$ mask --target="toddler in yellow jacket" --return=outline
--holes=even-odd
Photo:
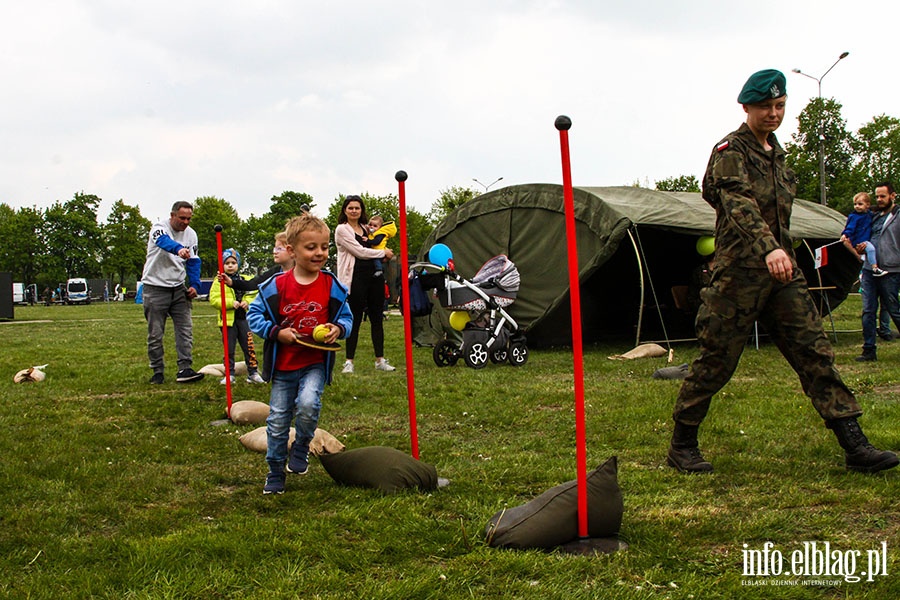
[[[250,302],[256,297],[258,290],[250,291],[236,290],[226,285],[224,302],[221,293],[221,286],[217,279],[210,288],[209,302],[219,309],[218,316],[218,327],[223,327],[221,311],[223,303],[226,309],[229,360],[228,369],[229,376],[234,383],[235,355],[235,345],[240,344],[244,354],[248,370],[247,383],[265,383],[258,370],[258,365],[253,342],[253,336],[246,319],[246,312]],[[237,275],[240,265],[240,254],[234,248],[228,248],[223,253],[223,262],[225,274],[234,279]],[[220,383],[224,385],[227,379],[223,378]],[[244,279],[251,279],[246,275],[240,275]]]

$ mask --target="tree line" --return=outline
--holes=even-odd
[[[100,278],[131,287],[142,273],[150,222],[137,207],[118,199],[102,223],[98,220],[99,196],[79,192],[66,202],[57,201],[48,208],[26,207],[16,210],[0,202],[0,271],[12,272],[14,281],[53,287],[70,277]],[[876,183],[887,180],[900,185],[900,119],[881,114],[851,133],[841,115],[842,105],[833,99],[813,98],[798,116],[798,130],[785,145],[788,164],[797,176],[797,198],[819,201],[819,133],[824,132],[826,196],[829,206],[847,215],[852,209],[852,197],[858,191],[872,191]],[[316,207],[313,197],[302,192],[286,191],[270,199],[267,213],[242,220],[229,201],[211,196],[195,198],[193,226],[198,234],[203,277],[213,277],[217,269],[215,224],[223,224],[223,244],[241,251],[243,272],[254,273],[269,267],[274,236],[292,216],[299,214],[302,206]],[[455,186],[442,191],[427,215],[408,208],[407,219],[409,252],[415,255],[430,232],[452,210],[481,194],[473,189]],[[386,221],[397,220],[399,205],[396,195],[378,196],[362,194],[370,215],[381,214]],[[701,191],[695,175],[683,175],[654,182],[656,189],[667,191]],[[336,227],[343,195],[332,200],[325,219],[332,230]],[[387,245],[399,254],[399,239],[393,238]]]
[[[47,208],[25,207],[16,210],[4,203],[0,203],[0,271],[12,273],[14,281],[37,284],[38,289],[51,288],[71,277],[100,278],[132,288],[142,273],[151,221],[142,215],[139,208],[120,199],[114,203],[104,222],[100,221],[98,211],[102,199],[96,195],[79,192],[66,202],[58,201]],[[218,267],[217,244],[214,225],[223,225],[223,247],[234,247],[241,253],[243,273],[262,272],[271,266],[274,235],[283,229],[288,219],[299,214],[305,205],[313,209],[317,205],[311,196],[302,192],[286,191],[271,198],[267,212],[241,219],[236,210],[227,200],[210,196],[193,199],[194,217],[191,224],[198,234],[202,277],[214,277]],[[480,194],[472,189],[453,186],[443,191],[427,215],[407,207],[408,246],[410,254],[416,254],[430,232],[450,211]],[[398,220],[399,200],[395,195],[379,196],[363,193],[369,215],[380,214],[386,222]],[[333,231],[336,226],[344,195],[332,200],[325,220]],[[399,238],[389,240],[388,245],[399,255]],[[171,204],[159,208],[168,214]]]

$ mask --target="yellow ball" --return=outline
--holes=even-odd
[[[331,330],[325,325],[317,325],[314,329],[312,334],[313,340],[320,342],[324,342]]]
[[[470,314],[466,311],[452,311],[449,317],[450,326],[459,331],[462,331],[470,320]]]
[[[714,253],[715,249],[715,238],[711,236],[703,236],[698,239],[696,243],[696,249],[698,253],[702,256],[708,256]]]

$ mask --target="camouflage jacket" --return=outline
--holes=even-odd
[[[767,139],[773,150],[765,152],[745,122],[738,130],[727,135],[713,150],[704,176],[702,197],[716,210],[716,259],[719,266],[738,265],[751,268],[766,268],[765,257],[771,251],[782,247],[794,261],[789,225],[796,186],[794,173],[785,166],[785,153],[773,133]]]

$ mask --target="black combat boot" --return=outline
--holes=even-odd
[[[855,360],[859,362],[872,362],[877,361],[876,348],[863,348],[861,355],[856,357]]]
[[[894,452],[878,450],[870,444],[858,423],[856,418],[826,420],[826,426],[833,430],[841,446],[845,450],[846,468],[849,470],[867,473],[872,473],[896,467],[900,461]]]
[[[697,434],[699,427],[676,422],[667,458],[668,465],[684,473],[705,473],[713,471],[713,466],[703,458],[698,446]]]

